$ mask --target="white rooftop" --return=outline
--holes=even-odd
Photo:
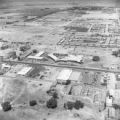
[[[56,61],[59,59],[55,56],[56,55],[51,54],[48,55],[48,56]]]
[[[43,59],[43,57],[33,56],[28,56],[28,58],[35,59],[39,59],[39,60]]]
[[[57,80],[61,80],[65,81],[68,80],[72,72],[72,70],[68,69],[63,69],[59,74],[57,78]]]
[[[40,57],[44,52],[45,51],[42,51],[40,52],[35,55],[36,57]]]
[[[33,67],[25,67],[21,69],[17,74],[22,75],[26,75],[32,68]]]
[[[38,53],[34,56],[28,56],[28,58],[35,59],[42,59],[44,58],[40,56],[45,52],[43,51],[42,51]]]
[[[73,55],[69,55],[69,56],[59,60],[61,60],[65,61],[63,60],[68,61],[72,61],[81,62],[83,60],[83,56],[81,55],[77,56]]]

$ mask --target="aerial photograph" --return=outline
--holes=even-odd
[[[0,120],[120,120],[120,0],[0,0]]]

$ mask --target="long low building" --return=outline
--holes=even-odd
[[[33,67],[25,67],[21,69],[17,74],[19,75],[23,75],[23,76],[27,74],[32,68]]]
[[[48,56],[56,62],[73,62],[82,63],[83,61],[83,55],[75,55],[77,56],[73,55],[69,55],[61,59],[56,56],[52,53],[48,55]]]
[[[28,56],[29,59],[35,59],[39,60],[43,59],[43,57],[33,56]]]
[[[62,61],[69,61],[73,62],[82,63],[83,61],[83,56],[81,55],[76,56],[72,55],[70,55],[62,59],[59,60]]]

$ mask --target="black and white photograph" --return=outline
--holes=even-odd
[[[120,0],[0,0],[0,120],[120,120]]]

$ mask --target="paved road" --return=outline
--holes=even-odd
[[[24,64],[33,65],[40,66],[38,65],[49,66],[55,67],[68,68],[81,70],[92,71],[101,72],[105,72],[116,73],[120,74],[120,71],[111,70],[96,68],[83,67],[77,66],[63,65],[54,64],[44,63],[43,62],[39,63],[35,63],[23,61],[11,61],[3,60],[2,62],[6,63],[17,64]]]

